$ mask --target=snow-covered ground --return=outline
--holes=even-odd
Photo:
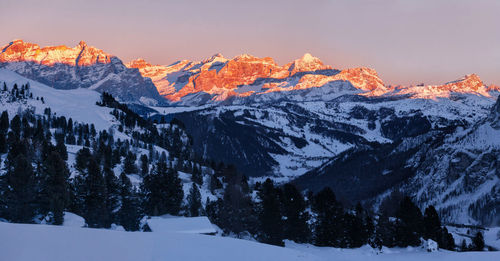
[[[500,260],[500,252],[469,252],[461,253],[445,251],[430,253],[421,248],[383,249],[381,253],[367,246],[357,249],[340,249],[299,244],[287,241],[284,248],[238,239],[197,234],[168,232],[163,231],[143,232],[130,232],[62,226],[19,224],[4,223],[0,222],[0,260],[17,261],[81,261],[101,261],[118,260],[122,261],[177,260],[236,260],[240,261],[249,260],[284,260],[288,261],[299,260],[315,260],[319,261],[334,260],[436,260],[444,261],[449,260],[457,261],[467,260]]]
[[[97,130],[107,130],[115,122],[114,118],[110,113],[113,109],[97,106],[95,102],[100,101],[100,94],[95,91],[87,89],[58,90],[43,84],[36,81],[30,80],[14,72],[4,69],[0,69],[0,83],[5,82],[10,90],[15,83],[20,87],[24,84],[29,83],[31,91],[34,99],[28,99],[27,103],[24,107],[30,107],[34,108],[36,114],[43,114],[45,108],[50,108],[52,113],[54,113],[58,116],[64,116],[67,118],[71,118],[75,121],[94,124]],[[4,104],[0,102],[0,108],[9,110],[9,116],[16,113],[20,105],[15,103],[9,104]],[[44,98],[44,103],[40,100],[36,100],[37,97]]]
[[[154,232],[149,233],[143,232],[129,232],[69,227],[63,227],[44,225],[33,225],[0,223],[0,260],[13,261],[90,261],[103,261],[118,260],[122,261],[185,260],[235,260],[242,261],[247,260],[251,261],[260,260],[321,260],[316,256],[296,250],[278,247],[237,239],[194,234]]]

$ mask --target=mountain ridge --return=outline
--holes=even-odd
[[[150,79],[142,77],[138,70],[127,68],[119,58],[94,47],[87,45],[84,41],[80,41],[78,45],[72,48],[63,45],[42,47],[36,44],[24,42],[23,40],[15,40],[0,48],[0,68],[11,70],[23,76],[40,82],[57,89],[66,89],[87,88],[110,93],[122,101],[158,105],[165,104],[164,100],[158,93],[156,87]]]
[[[59,89],[90,88],[101,92],[105,91],[126,102],[137,102],[154,105],[202,105],[210,103],[240,103],[277,100],[287,98],[305,100],[328,99],[336,97],[335,93],[344,92],[371,97],[390,96],[407,96],[411,98],[427,99],[448,98],[455,93],[466,93],[490,97],[492,92],[500,92],[500,87],[494,85],[486,86],[476,74],[467,75],[463,78],[438,85],[396,86],[386,85],[375,70],[367,67],[337,69],[325,64],[318,58],[306,53],[301,57],[283,65],[279,65],[270,57],[256,57],[249,54],[242,54],[228,59],[219,53],[201,61],[180,60],[169,65],[154,65],[141,58],[124,63],[117,57],[81,41],[74,47],[68,47],[64,45],[43,47],[17,39],[0,48],[0,67],[14,71],[22,75]]]

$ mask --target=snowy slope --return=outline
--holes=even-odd
[[[216,260],[220,261],[231,260],[248,261],[263,260],[283,261],[304,260],[312,261],[341,260],[351,260],[355,261],[368,260],[437,260],[444,261],[451,260],[455,261],[478,260],[499,260],[500,252],[468,252],[462,253],[443,251],[428,253],[419,248],[395,249],[383,249],[381,254],[366,246],[358,249],[340,249],[296,244],[287,241],[285,248],[231,238],[180,233],[142,232],[129,232],[57,226],[0,223],[0,259],[12,261],[70,261],[101,261],[118,260],[122,261],[179,260],[186,261],[193,260]]]
[[[100,100],[100,93],[87,89],[83,89],[61,90],[55,89],[41,83],[28,79],[12,71],[4,69],[0,69],[0,83],[5,82],[10,90],[15,82],[20,86],[24,84],[29,83],[34,99],[29,99],[27,104],[9,103],[11,104],[4,103],[0,100],[3,110],[7,109],[10,115],[16,114],[19,107],[27,108],[29,107],[34,108],[36,114],[43,114],[45,108],[50,108],[52,112],[59,116],[71,117],[75,121],[87,123],[94,123],[97,130],[102,130],[107,129],[113,125],[114,118],[110,113],[112,109],[104,107],[97,106],[96,102]],[[45,104],[35,98],[37,97],[43,97]]]
[[[312,255],[294,250],[247,241],[230,238],[226,238],[193,234],[178,233],[144,232],[127,232],[67,227],[0,223],[0,259],[12,261],[31,261],[35,260],[46,261],[86,261],[90,260],[97,261],[101,260],[105,261],[114,260],[126,261],[149,260],[236,260],[242,261],[247,260],[251,261],[258,260],[322,260]]]

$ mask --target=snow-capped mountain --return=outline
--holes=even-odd
[[[36,44],[25,42],[21,40],[16,40],[0,48],[0,67],[16,72],[26,77],[58,89],[66,89],[87,88],[110,93],[121,100],[128,102],[141,102],[147,104],[163,104],[164,100],[158,93],[155,86],[149,78],[143,78],[137,70],[128,68],[124,65],[120,59],[101,50],[88,45],[82,41],[76,46],[72,48],[64,46],[41,47]]]
[[[283,66],[278,65],[271,57],[259,58],[246,54],[230,59],[224,58],[220,53],[200,62],[180,61],[168,66],[152,65],[141,59],[130,62],[126,65],[131,68],[138,68],[144,77],[150,77],[158,88],[161,95],[170,101],[179,105],[199,105],[237,99],[240,103],[250,100],[270,99],[262,96],[268,96],[275,100],[277,93],[298,90],[306,90],[314,87],[337,86],[344,86],[353,92],[368,91],[378,93],[388,91],[374,70],[367,68],[357,68],[342,70],[333,69],[329,65],[324,65],[320,59],[307,53],[302,57]],[[336,92],[338,88],[331,88],[328,92]]]

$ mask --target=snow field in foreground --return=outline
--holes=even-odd
[[[500,252],[472,252],[460,253],[445,251],[429,253],[420,248],[388,249],[383,249],[383,253],[378,254],[372,249],[366,246],[358,249],[340,249],[299,244],[287,241],[285,248],[268,245],[244,240],[195,234],[155,232],[130,232],[72,227],[4,223],[0,223],[0,260],[19,261],[81,261],[118,260],[122,261],[177,260],[215,260],[219,261],[232,260],[242,261],[247,260],[281,260],[285,261],[302,260],[404,260],[408,261],[421,260],[459,261],[464,260],[500,260]]]

